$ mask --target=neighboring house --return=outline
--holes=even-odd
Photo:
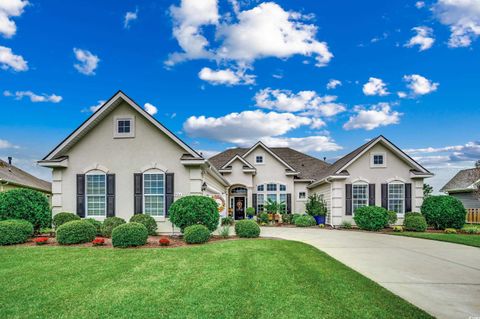
[[[331,164],[325,162],[289,148],[270,148],[260,142],[248,149],[244,148],[229,149],[208,160],[221,172],[231,185],[228,191],[229,209],[237,220],[244,217],[244,207],[254,207],[257,212],[262,210],[267,199],[285,202],[287,212],[303,213],[308,195],[315,193],[321,195],[326,202],[328,208],[327,223],[334,226],[340,225],[344,221],[353,222],[354,211],[359,207],[370,205],[382,206],[389,210],[396,211],[401,222],[406,212],[419,211],[423,201],[423,180],[433,175],[383,136],[379,136]]]
[[[480,178],[480,161],[477,161],[475,168],[467,169],[459,171],[446,185],[442,187],[440,191],[446,193],[451,196],[458,198],[463,204],[465,208],[469,209],[480,208],[479,190]]]
[[[102,220],[109,216],[117,216],[129,220],[134,214],[145,213],[152,215],[158,222],[160,232],[172,231],[171,225],[168,221],[168,208],[175,199],[187,195],[212,195],[221,203],[225,201],[225,191],[228,183],[207,160],[177,137],[121,91],[119,91],[47,155],[43,160],[39,161],[40,165],[53,169],[52,200],[53,214],[63,211],[73,212],[82,217]]]
[[[8,163],[0,159],[0,192],[7,191],[12,189],[21,188],[26,188],[35,190],[39,191],[43,193],[49,198],[51,197],[51,183],[38,178],[12,165],[12,158],[8,157]]]
[[[183,196],[192,194],[210,196],[219,203],[219,212],[225,216],[229,210],[236,219],[245,218],[246,207],[254,207],[259,213],[268,199],[285,202],[286,212],[303,214],[309,194],[320,193],[328,204],[327,223],[336,226],[345,221],[351,221],[356,207],[368,205],[383,206],[398,213],[401,219],[407,211],[418,211],[423,201],[423,179],[433,175],[381,135],[332,164],[288,148],[270,148],[260,141],[248,149],[242,148],[229,149],[208,160],[191,148],[123,93],[119,91],[47,155],[39,164],[53,169],[52,200],[53,214],[63,211],[74,212],[83,218],[93,218],[102,220],[110,216],[117,216],[127,220],[135,214],[142,213],[150,214],[157,220],[160,232],[168,232],[173,229],[168,219],[168,210],[173,201]]]

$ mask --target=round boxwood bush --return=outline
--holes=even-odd
[[[83,220],[74,220],[66,223],[62,225],[57,229],[56,234],[57,242],[62,245],[77,244],[83,243],[90,242],[96,237],[96,228],[92,224],[87,221]]]
[[[0,245],[6,245],[17,244],[26,242],[29,237],[33,235],[33,226],[30,222],[23,220],[5,220],[0,222]]]
[[[260,228],[256,222],[252,220],[239,220],[235,225],[235,232],[237,236],[244,238],[254,238],[259,237],[260,233]]]
[[[149,235],[156,235],[157,225],[155,219],[151,216],[147,214],[136,214],[130,218],[130,222],[134,222],[143,224],[147,229]]]
[[[354,220],[357,226],[362,229],[372,231],[377,231],[384,228],[388,223],[388,212],[385,208],[381,207],[373,206],[365,206],[356,209],[354,217]]]
[[[79,220],[80,220],[80,217],[78,215],[68,212],[62,212],[53,216],[53,226],[56,228],[70,221]]]
[[[427,223],[425,217],[418,213],[407,213],[404,220],[404,226],[405,230],[409,231],[424,232],[427,228]]]
[[[96,236],[101,236],[103,235],[102,230],[103,224],[102,222],[97,220],[93,218],[88,218],[84,220],[92,224],[96,229]]]
[[[450,196],[429,196],[424,201],[421,208],[421,212],[425,217],[427,224],[431,225],[437,229],[454,228],[458,229],[463,227],[466,217],[466,211],[461,201],[454,197]]]
[[[105,219],[102,226],[102,235],[106,237],[111,237],[113,229],[120,225],[124,224],[127,222],[123,219],[118,217],[109,217]]]
[[[210,232],[208,228],[203,225],[193,225],[185,228],[184,235],[184,239],[186,243],[191,244],[200,244],[204,243],[208,241],[210,237]]]
[[[308,227],[315,226],[316,224],[315,218],[309,215],[302,215],[294,218],[294,222],[297,227]]]
[[[27,189],[15,189],[0,193],[0,220],[13,219],[20,219],[29,221],[33,226],[36,231],[43,227],[50,227],[51,223],[51,213],[48,199],[44,194],[38,191]]]
[[[143,224],[135,222],[125,223],[114,228],[112,232],[112,245],[115,247],[125,248],[128,247],[133,247],[145,245],[147,243],[148,235],[148,230]]]
[[[212,198],[204,196],[197,196],[193,195],[183,197],[177,200],[170,206],[169,213],[169,218],[171,222],[183,232],[189,226],[200,224],[205,226],[212,233],[218,226],[220,216],[218,212],[218,204]]]

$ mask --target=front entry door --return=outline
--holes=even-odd
[[[245,219],[245,197],[234,197],[234,216],[235,220]]]

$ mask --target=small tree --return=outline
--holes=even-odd
[[[426,198],[430,196],[433,192],[433,187],[430,185],[426,183],[424,183],[423,186],[423,192],[424,198]]]
[[[325,216],[327,212],[327,207],[326,203],[320,195],[316,194],[313,194],[308,197],[308,200],[306,204],[306,211],[308,215],[313,216]]]
[[[277,202],[270,199],[267,199],[267,200],[264,206],[264,209],[267,213],[272,214],[278,214],[285,211],[285,202]]]

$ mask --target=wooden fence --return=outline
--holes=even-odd
[[[469,223],[480,224],[480,208],[471,208],[467,209],[466,223]]]

